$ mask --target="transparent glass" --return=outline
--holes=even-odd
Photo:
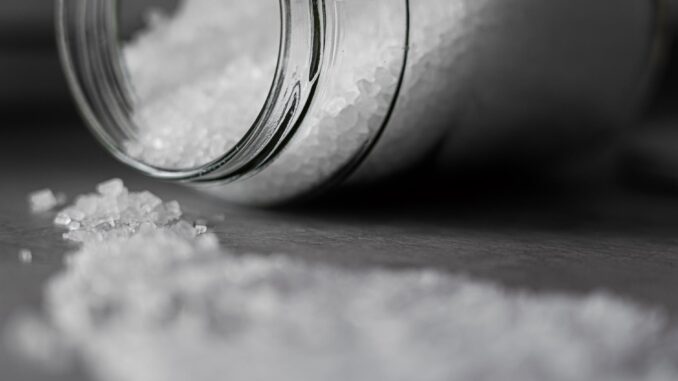
[[[197,168],[216,160],[235,146],[257,119],[269,93],[275,73],[280,37],[278,0],[205,0],[182,2],[175,0],[118,0],[120,49],[128,85],[133,95],[132,117],[136,128],[134,136],[124,143],[125,153],[138,160],[160,168],[175,169]]]
[[[642,108],[642,100],[650,87],[660,32],[655,1],[619,0],[516,0],[184,0],[182,4],[210,4],[224,7],[225,13],[208,12],[210,27],[197,28],[225,44],[202,52],[186,42],[183,49],[168,48],[149,59],[133,50],[144,45],[162,51],[163,39],[179,29],[189,12],[172,0],[59,0],[58,27],[62,56],[75,98],[95,135],[119,160],[159,179],[185,182],[224,199],[251,204],[271,204],[311,195],[347,181],[372,181],[413,166],[434,155],[444,165],[506,146],[516,152],[565,152],[560,146],[578,147],[600,135],[632,122]],[[216,67],[231,70],[222,82],[204,83],[199,92],[178,91],[176,85]],[[153,18],[128,17],[150,7],[164,9],[164,16]],[[250,39],[273,25],[275,45]],[[207,109],[203,115],[180,110],[197,99],[195,109]],[[270,70],[259,70],[259,56],[270,58]],[[257,4],[259,11],[248,13],[242,4]],[[149,108],[158,97],[165,102]],[[237,66],[240,59],[251,60]]]

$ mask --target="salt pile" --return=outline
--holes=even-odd
[[[179,229],[188,232],[195,233],[195,229],[190,223],[180,220],[182,213],[179,203],[175,201],[163,203],[161,199],[149,192],[130,193],[120,179],[114,179],[98,185],[96,194],[83,195],[76,198],[75,204],[58,213],[54,221],[56,225],[66,227],[69,231],[63,235],[65,239],[83,243],[94,242],[101,242],[114,238],[129,238],[143,229],[153,229],[171,226],[175,229]]]
[[[677,337],[663,314],[602,294],[583,297],[523,293],[431,270],[399,271],[380,269],[353,270],[304,262],[281,256],[238,255],[220,246],[216,235],[205,233],[203,221],[193,225],[183,219],[178,204],[164,202],[147,192],[130,193],[118,179],[100,185],[96,194],[78,197],[76,203],[59,214],[60,223],[68,218],[80,224],[64,236],[82,243],[80,249],[68,257],[65,270],[50,282],[45,292],[45,322],[30,318],[17,321],[11,328],[13,342],[27,355],[48,363],[73,352],[100,381],[244,380],[446,380],[675,380],[678,376]]]
[[[140,32],[124,49],[127,70],[137,98],[134,118],[139,126],[135,139],[127,142],[126,147],[128,154],[147,163],[162,168],[181,169],[191,168],[206,164],[222,156],[239,141],[258,115],[270,88],[276,63],[279,21],[276,0],[193,0],[182,2],[175,15],[170,18],[157,12],[152,14],[148,28]]]

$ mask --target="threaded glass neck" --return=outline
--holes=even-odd
[[[280,29],[275,70],[266,98],[254,121],[232,147],[210,162],[191,168],[162,168],[134,157],[126,150],[125,143],[137,139],[138,120],[135,116],[135,100],[134,87],[126,70],[120,39],[120,1],[100,0],[60,0],[58,6],[58,30],[60,49],[72,91],[89,126],[99,141],[121,161],[152,176],[164,179],[183,181],[206,181],[236,179],[266,165],[284,146],[304,117],[316,88],[325,47],[325,9],[323,0],[305,1],[279,0]]]

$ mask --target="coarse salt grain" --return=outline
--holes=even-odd
[[[66,202],[66,198],[64,194],[55,194],[52,190],[48,189],[37,191],[30,194],[28,198],[31,212],[36,213],[43,213],[51,211],[57,207],[62,205]]]
[[[102,183],[97,186],[97,193],[77,197],[75,204],[59,212],[55,218],[54,223],[59,226],[67,227],[69,231],[63,235],[66,239],[80,242],[85,242],[93,239],[99,241],[104,240],[109,237],[127,237],[136,233],[144,225],[159,226],[166,226],[178,222],[183,214],[177,201],[163,203],[161,199],[147,191],[137,193],[129,192],[120,179],[113,179]]]
[[[125,192],[125,188],[122,179],[112,179],[103,183],[102,183],[97,186],[97,190],[101,195],[108,196],[112,196],[114,197],[120,195]]]
[[[30,250],[26,249],[21,249],[19,252],[19,260],[23,263],[27,264],[32,262],[33,260],[33,254]]]
[[[194,228],[196,232],[196,234],[201,235],[207,233],[208,229],[207,225],[203,222],[199,221],[196,221],[194,224]]]
[[[72,219],[68,215],[63,213],[59,213],[55,218],[54,223],[59,226],[67,226],[71,223]]]

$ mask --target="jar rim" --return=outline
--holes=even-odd
[[[283,149],[302,121],[309,108],[317,87],[326,40],[326,15],[324,1],[315,0],[306,2],[279,0],[280,18],[280,36],[275,73],[266,98],[254,123],[234,146],[218,158],[204,165],[187,169],[170,169],[153,166],[129,155],[123,147],[123,142],[130,139],[136,127],[131,115],[133,111],[131,89],[124,73],[118,38],[117,1],[103,0],[58,0],[56,16],[58,42],[61,59],[71,90],[91,132],[118,160],[150,176],[167,180],[191,182],[229,181],[248,175],[265,166]]]

